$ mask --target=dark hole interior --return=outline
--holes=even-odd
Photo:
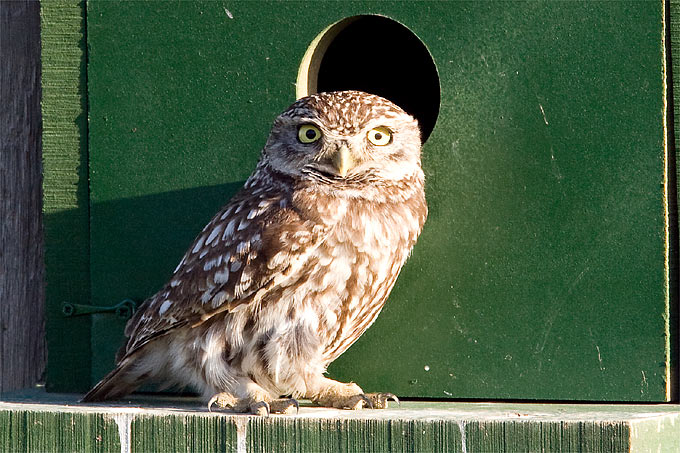
[[[323,56],[318,70],[317,91],[359,90],[379,95],[391,100],[417,119],[420,125],[423,143],[427,140],[435,125],[438,116],[440,103],[440,90],[438,73],[429,51],[416,35],[404,26],[390,19],[379,16],[360,16],[355,18],[338,33],[329,45]]]

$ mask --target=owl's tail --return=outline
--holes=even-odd
[[[80,402],[97,402],[121,398],[131,393],[141,385],[145,381],[148,376],[138,370],[134,365],[135,360],[131,357],[126,357],[109,373],[82,398]]]

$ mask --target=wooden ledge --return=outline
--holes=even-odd
[[[449,451],[475,452],[530,451],[573,452],[676,451],[680,446],[680,405],[527,404],[522,403],[403,402],[401,406],[383,410],[344,411],[314,407],[303,401],[298,415],[275,415],[264,418],[220,412],[210,412],[195,398],[181,397],[139,396],[113,404],[78,404],[79,395],[46,393],[39,390],[3,395],[0,399],[0,451],[108,451],[135,452],[158,451],[226,451],[249,452],[272,451]]]

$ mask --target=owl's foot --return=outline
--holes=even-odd
[[[331,404],[324,404],[324,402],[317,401],[317,403],[323,406],[328,406],[337,408],[355,410],[367,408],[368,409],[388,409],[388,400],[392,400],[400,404],[399,399],[392,393],[365,393],[346,396],[338,396],[331,401],[325,401]]]
[[[208,411],[212,411],[212,406],[214,405],[221,409],[230,409],[239,412],[243,412],[243,410],[246,406],[241,403],[244,401],[239,399],[230,393],[226,392],[220,392],[212,397],[208,402],[207,409],[208,407]]]
[[[241,412],[247,412],[254,415],[263,416],[268,416],[271,414],[291,414],[299,412],[299,404],[297,400],[290,398],[286,398],[282,399],[276,399],[268,402],[260,401],[255,402],[251,400],[247,410]]]
[[[222,392],[213,396],[208,403],[208,409],[210,412],[213,405],[223,409],[228,409],[236,412],[245,413],[249,413],[254,415],[265,416],[272,414],[292,414],[293,410],[299,412],[299,404],[296,399],[289,398],[277,399],[266,401],[265,398],[238,398],[230,393]]]
[[[329,379],[325,379],[326,386],[322,391],[315,395],[309,396],[312,401],[321,406],[334,408],[356,410],[365,408],[374,409],[387,409],[389,399],[399,403],[398,397],[391,393],[369,393],[365,394],[359,386],[353,383],[346,384],[337,382]]]

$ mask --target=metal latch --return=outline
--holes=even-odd
[[[62,303],[62,312],[65,317],[81,316],[102,313],[115,313],[117,317],[124,319],[129,319],[137,308],[137,303],[130,299],[126,299],[116,305],[108,307],[78,304],[66,302]]]

